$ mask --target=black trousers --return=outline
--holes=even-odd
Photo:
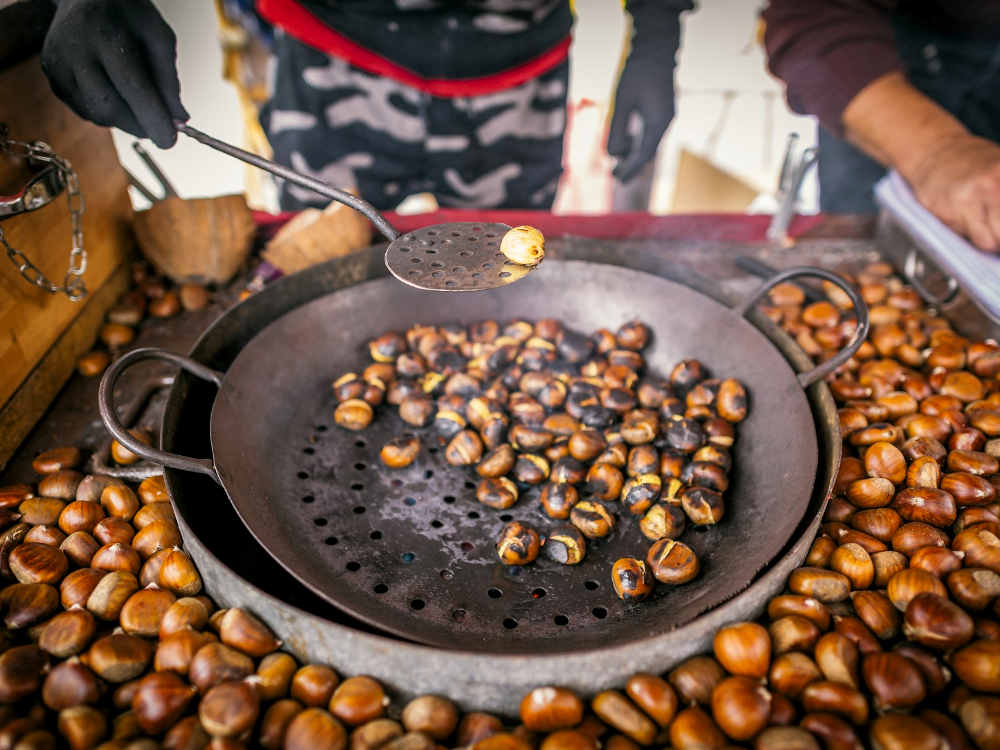
[[[908,19],[898,18],[894,23],[898,48],[909,80],[913,85],[956,117],[975,135],[1000,142],[1000,41],[960,38],[939,34]],[[886,172],[884,167],[847,142],[820,125],[819,130],[819,174],[821,211],[833,213],[877,213],[873,192],[874,185]]]

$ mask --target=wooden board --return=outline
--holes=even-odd
[[[78,173],[86,205],[82,228],[89,259],[84,279],[94,298],[129,256],[133,243],[130,227],[131,211],[126,178],[119,164],[109,131],[79,119],[51,93],[36,56],[0,72],[0,121],[8,124],[11,137],[24,141],[43,140],[71,162]],[[19,437],[24,437],[27,412],[38,417],[73,371],[73,358],[67,352],[81,353],[92,345],[104,311],[116,300],[105,293],[95,306],[72,302],[62,295],[52,295],[26,282],[2,251],[0,254],[0,433],[16,426]],[[61,284],[67,268],[70,245],[70,220],[64,194],[48,206],[31,213],[2,220],[2,227],[10,244],[24,253],[52,280]],[[54,346],[81,317],[87,307],[85,327],[68,337],[76,343],[51,361],[44,374],[45,387],[33,389],[28,411],[12,415],[8,408],[15,393],[52,352]],[[14,178],[14,166],[0,161],[0,184],[9,185]]]

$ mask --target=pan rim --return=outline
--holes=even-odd
[[[709,608],[698,611],[682,623],[671,624],[670,631],[686,628],[737,598],[773,569],[776,561],[780,560],[794,539],[794,533],[806,521],[817,485],[820,465],[820,437],[816,414],[807,392],[796,384],[797,398],[804,399],[812,430],[810,439],[813,443],[811,474],[802,511],[789,538],[783,540],[776,552],[760,566],[743,586]],[[275,552],[244,515],[244,509],[228,490],[224,462],[216,462],[224,490],[238,517],[266,554],[320,598],[361,621],[413,643],[410,630],[393,628],[391,621],[345,603],[342,599],[332,597],[322,585],[306,576],[291,562]],[[791,382],[796,382],[795,369],[787,354],[756,324],[713,297],[678,281],[635,268],[586,260],[559,260],[560,263],[582,267],[607,266],[610,273],[648,276],[657,282],[677,286],[697,295],[707,306],[709,302],[730,320],[738,319],[743,327],[741,334],[756,335],[762,344],[773,352],[786,370],[784,374]],[[575,639],[569,638],[567,648],[553,647],[550,653],[563,658],[576,653],[592,653],[594,645],[572,645]],[[287,316],[326,297],[322,295],[288,311],[260,329],[250,342],[258,339]],[[225,378],[222,389],[212,404],[210,427],[213,461],[217,461],[216,442],[216,408],[225,391]],[[446,648],[449,653],[496,654],[496,650],[453,650],[443,644],[418,644],[433,649]],[[508,654],[526,657],[536,656],[538,652],[518,649],[526,647],[514,641],[506,645]],[[666,631],[653,631],[647,636],[627,639],[623,645],[634,645],[663,635]],[[226,375],[236,370],[239,362],[250,346],[249,342],[230,364]],[[363,280],[360,284],[389,283],[388,278]]]

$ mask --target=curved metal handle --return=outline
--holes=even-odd
[[[326,183],[299,173],[293,170],[210,136],[180,121],[175,121],[174,125],[178,131],[214,149],[250,164],[270,173],[339,202],[350,207],[366,216],[386,238],[393,242],[400,234],[373,205],[363,199],[348,192],[340,190]]]
[[[152,462],[185,471],[206,474],[221,484],[212,460],[192,458],[154,448],[136,440],[118,418],[114,402],[114,388],[123,372],[136,363],[146,360],[165,360],[200,378],[212,382],[220,388],[224,375],[189,358],[177,354],[154,348],[141,348],[125,354],[110,366],[104,374],[100,383],[98,395],[98,404],[101,417],[106,427],[116,440],[134,453]]]
[[[819,381],[838,368],[852,356],[862,344],[868,332],[870,324],[868,308],[858,291],[836,274],[821,268],[808,266],[790,268],[776,274],[733,309],[742,316],[746,316],[771,288],[790,279],[803,276],[817,277],[835,284],[848,295],[853,304],[857,318],[857,327],[851,340],[838,354],[809,371],[796,375],[801,387],[806,388]]]
[[[916,249],[911,249],[904,260],[904,275],[927,304],[934,306],[943,306],[953,301],[960,291],[958,282],[951,276],[947,276],[947,285],[944,293],[939,295],[933,293],[924,285],[922,277],[925,269],[924,263]]]

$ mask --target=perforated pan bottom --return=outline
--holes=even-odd
[[[259,332],[230,366],[212,408],[211,431],[215,465],[238,513],[263,547],[310,589],[356,617],[405,638],[441,646],[503,653],[571,651],[638,639],[678,627],[743,590],[783,549],[808,506],[818,461],[815,425],[805,396],[785,358],[739,314],[681,285],[632,270],[585,262],[547,261],[517,284],[475,294],[434,294],[403,287],[390,278],[366,282],[298,307]],[[637,317],[651,326],[655,338],[645,353],[651,372],[665,373],[678,360],[696,355],[710,370],[741,379],[751,395],[751,414],[740,425],[726,515],[721,524],[705,532],[684,534],[703,564],[698,579],[679,587],[658,586],[654,596],[638,605],[625,605],[610,590],[610,566],[617,557],[643,555],[648,546],[632,519],[625,519],[609,541],[593,547],[582,564],[568,567],[542,559],[520,570],[502,567],[492,549],[504,515],[473,500],[473,471],[447,467],[440,453],[425,452],[417,463],[403,470],[386,470],[375,459],[383,444],[405,430],[389,406],[379,410],[374,423],[362,433],[349,433],[333,425],[332,380],[345,372],[358,372],[368,361],[366,342],[387,330],[403,331],[415,322],[436,323],[554,317],[580,332],[616,327]],[[537,508],[535,491],[528,491],[508,513],[545,530],[553,525]]]

